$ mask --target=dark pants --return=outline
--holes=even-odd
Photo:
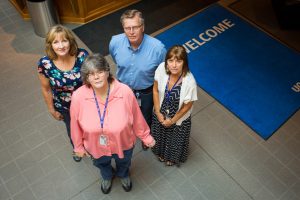
[[[139,93],[141,100],[141,104],[140,108],[143,115],[149,127],[151,127],[152,119],[153,103],[153,92],[150,92],[146,94],[144,93]]]
[[[125,178],[129,176],[129,169],[131,165],[131,161],[134,147],[133,149],[132,147],[131,149],[123,151],[124,153],[124,158],[120,159],[117,154],[112,154],[112,156],[103,156],[97,159],[94,159],[93,162],[94,166],[95,166],[100,169],[100,171],[101,175],[104,180],[108,180],[112,179],[114,175],[115,175],[121,178]],[[114,171],[112,167],[111,162],[112,159],[114,159],[116,164],[116,171]]]
[[[71,144],[73,148],[74,148],[74,147],[73,143],[71,139],[70,126],[70,112],[68,111],[61,111],[60,113],[62,114],[64,119],[63,120],[66,126],[68,136]]]

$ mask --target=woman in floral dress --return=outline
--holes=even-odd
[[[45,49],[46,55],[39,60],[38,65],[38,75],[41,85],[43,96],[49,112],[56,120],[64,121],[70,139],[70,115],[69,111],[71,98],[73,92],[82,85],[80,73],[81,66],[88,53],[85,49],[78,48],[75,38],[70,30],[60,25],[57,25],[52,27],[47,34],[45,43],[46,47]],[[80,162],[81,158],[73,154],[73,158],[76,162]],[[71,138],[70,140],[73,147],[73,144]]]

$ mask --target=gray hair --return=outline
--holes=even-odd
[[[144,26],[144,20],[143,16],[141,12],[135,9],[131,9],[133,10],[126,10],[122,15],[120,19],[121,24],[124,25],[124,20],[127,19],[131,19],[135,17],[136,16],[138,16],[140,20],[142,26],[143,24]]]
[[[90,84],[88,80],[88,77],[91,72],[100,71],[105,71],[109,72],[108,82],[111,83],[113,79],[113,77],[111,73],[110,72],[110,68],[109,64],[104,57],[104,56],[98,53],[94,54],[93,54],[86,57],[82,65],[81,70],[81,78],[84,84],[86,84],[89,88],[90,86]]]

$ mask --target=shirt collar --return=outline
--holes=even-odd
[[[126,38],[128,50],[129,49],[132,51],[136,51],[137,52],[138,50],[139,52],[142,47],[144,43],[145,38],[145,34],[143,34],[143,39],[141,43],[138,48],[134,50],[131,46],[129,41],[126,35],[125,36]]]

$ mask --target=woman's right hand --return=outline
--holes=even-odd
[[[149,144],[145,146],[152,148],[152,146],[153,148],[156,143],[156,141],[154,140]]]
[[[162,123],[163,123],[164,119],[165,119],[163,114],[160,112],[158,113],[156,113],[156,115],[158,119],[159,122]]]
[[[54,111],[50,111],[51,114],[55,119],[60,121],[63,120],[63,115],[59,112],[55,110]]]

